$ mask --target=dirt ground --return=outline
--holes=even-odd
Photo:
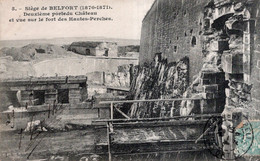
[[[29,133],[25,133],[19,134],[19,131],[0,131],[0,140],[2,141],[0,145],[0,160],[2,161],[17,160],[21,161],[30,159],[50,159],[51,157],[56,160],[54,156],[59,156],[57,155],[66,156],[74,156],[82,154],[82,153],[87,154],[93,154],[94,152],[95,133],[93,129],[89,129],[68,131],[64,132],[47,132],[37,133],[33,135],[32,140],[30,140],[31,136]]]

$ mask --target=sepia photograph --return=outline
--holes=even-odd
[[[260,0],[0,0],[0,161],[260,161]]]

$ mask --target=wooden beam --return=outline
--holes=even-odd
[[[124,87],[116,87],[108,86],[107,89],[115,90],[122,91],[129,92],[130,88]]]
[[[187,142],[195,143],[196,140],[157,140],[147,141],[143,141],[139,140],[141,141],[136,141],[132,142],[134,141],[128,142],[113,142],[113,144],[121,145],[126,144],[130,145],[133,144],[144,144],[159,143],[189,143]],[[206,140],[204,139],[202,139],[197,142],[202,142]]]
[[[122,153],[112,154],[115,156],[125,156],[138,155],[142,155],[153,154],[164,153],[162,154],[173,153],[179,153],[183,152],[181,153],[188,152],[199,152],[205,150],[205,148],[203,149],[202,147],[201,149],[197,149],[185,150],[167,150],[163,151],[147,152],[138,152],[132,153],[134,152],[128,153]]]
[[[203,98],[174,98],[170,99],[157,99],[141,100],[128,100],[112,101],[102,101],[98,103],[100,104],[104,104],[119,103],[131,103],[146,102],[153,102],[168,101],[176,101],[191,100],[203,100]]]
[[[197,140],[196,138],[195,144],[196,143],[203,138],[203,136],[207,134],[209,131],[210,129],[211,131],[212,127],[214,127],[218,122],[219,121],[215,121],[205,132],[201,135],[200,136]]]
[[[128,116],[119,109],[116,107],[115,108],[116,110],[126,118],[129,119],[131,118]]]
[[[139,121],[153,121],[166,120],[170,120],[184,118],[195,118],[204,117],[221,116],[221,113],[218,113],[214,114],[200,114],[196,115],[180,116],[169,117],[163,118],[140,118],[124,119],[109,119],[97,120],[93,120],[93,122],[124,122]]]
[[[141,122],[129,122],[113,123],[113,126],[117,128],[121,127],[124,128],[142,127],[163,127],[180,126],[198,126],[196,125],[204,126],[206,124],[207,120],[206,119],[204,120],[183,120],[165,121],[159,121]]]
[[[129,154],[129,152],[137,154],[153,152],[157,152],[174,151],[182,151],[197,150],[201,151],[206,150],[205,147],[204,142],[202,141],[197,144],[196,145],[194,141],[192,142],[186,141],[188,142],[183,141],[185,142],[157,142],[145,143],[127,144],[129,143],[122,144],[112,143],[111,146],[111,151],[116,161],[117,158],[115,157],[116,155],[125,154]]]
[[[107,122],[107,140],[108,146],[107,144],[108,148],[108,151],[109,161],[112,161],[111,149],[110,142],[111,144],[110,137],[110,124],[111,123]]]
[[[110,113],[111,117],[109,118],[113,119],[113,102],[111,102],[110,107]]]

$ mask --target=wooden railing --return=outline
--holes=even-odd
[[[107,128],[107,137],[108,149],[108,153],[109,161],[112,161],[111,144],[111,140],[110,135],[112,131],[113,133],[113,123],[118,122],[123,122],[124,125],[125,123],[126,122],[131,122],[135,123],[139,121],[141,122],[158,121],[168,121],[176,119],[185,118],[203,118],[215,116],[220,116],[220,114],[202,114],[183,116],[166,117],[152,118],[131,118],[126,114],[116,107],[114,107],[114,104],[127,103],[131,103],[150,102],[173,101],[194,100],[200,100],[198,101],[205,100],[202,98],[173,98],[169,99],[159,99],[139,100],[128,100],[102,101],[98,103],[101,104],[110,104],[110,119],[98,120],[93,121],[96,122],[106,122]],[[124,116],[127,119],[115,119],[113,118],[114,112],[113,114],[114,109]],[[196,140],[196,142],[201,138],[201,137]]]
[[[192,100],[203,100],[203,98],[173,98],[169,99],[157,99],[141,100],[125,100],[109,101],[102,101],[98,103],[101,104],[110,104],[110,119],[113,120],[114,110],[114,104],[123,103],[132,103],[149,102],[158,102],[165,101],[163,102],[168,101],[175,101]],[[125,118],[130,119],[130,117],[128,116],[119,109],[117,108],[115,108],[118,112],[124,116]]]

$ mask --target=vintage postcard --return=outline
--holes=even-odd
[[[0,0],[0,161],[140,161],[260,161],[260,156],[260,10],[260,0]]]

